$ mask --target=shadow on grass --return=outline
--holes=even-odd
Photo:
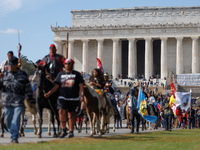
[[[98,139],[113,140],[120,140],[120,141],[124,140],[128,141],[126,140],[133,141],[155,141],[159,138],[158,137],[148,136],[152,133],[136,133],[132,134],[118,135],[113,136],[109,136],[105,137],[106,136],[102,137],[95,137],[93,138]]]
[[[174,132],[163,132],[159,134],[161,134],[161,135],[165,134],[166,135],[173,135],[171,136],[176,135],[185,135],[185,134],[178,132],[180,133]]]

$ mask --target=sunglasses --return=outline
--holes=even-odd
[[[66,65],[70,65],[72,63],[65,63]]]

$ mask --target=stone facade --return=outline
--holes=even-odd
[[[71,11],[72,15],[72,26],[78,27],[81,26],[98,26],[123,25],[138,25],[147,24],[145,25],[152,24],[174,24],[174,23],[178,24],[182,24],[182,23],[186,24],[192,22],[198,22],[196,21],[200,19],[200,11],[199,7],[147,7],[138,7],[133,8],[116,9],[96,10],[73,10]]]
[[[54,40],[57,46],[59,53],[66,55],[66,37],[69,32],[69,50],[68,48],[69,57],[75,59],[75,69],[89,73],[97,66],[96,57],[100,58],[103,64],[105,73],[107,72],[115,77],[119,74],[122,74],[122,68],[127,67],[128,71],[127,73],[129,77],[137,77],[137,67],[141,67],[137,63],[137,55],[140,51],[136,48],[138,40],[145,40],[144,74],[147,79],[154,73],[155,68],[154,64],[153,43],[154,40],[160,40],[160,47],[158,48],[160,52],[160,69],[161,78],[168,77],[170,71],[178,74],[189,73],[199,73],[200,68],[199,63],[200,56],[199,51],[199,47],[200,23],[198,22],[200,19],[200,7],[141,7],[137,8],[112,9],[98,10],[72,10],[72,27],[53,27],[51,28],[54,33]],[[123,47],[122,41],[128,41],[128,66],[123,65],[124,60],[122,58],[123,53],[127,50],[121,47]]]

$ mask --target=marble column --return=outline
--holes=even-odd
[[[118,75],[119,73],[121,77],[122,75],[122,40],[119,39],[118,51],[119,53],[119,72]]]
[[[151,47],[150,50],[150,75],[151,77],[154,73],[153,72],[154,67],[153,60],[153,40],[151,38],[150,47]]]
[[[83,42],[83,46],[82,59],[82,71],[87,74],[89,73],[89,69],[88,64],[89,66],[88,61],[88,41],[90,40],[86,39],[83,39],[82,42]]]
[[[63,54],[63,43],[60,41],[55,41],[54,40],[57,51],[57,53],[61,55]]]
[[[145,76],[146,80],[148,80],[152,74],[150,73],[152,73],[151,69],[154,67],[150,65],[152,65],[152,60],[153,62],[152,58],[153,54],[152,53],[152,40],[149,36],[149,38],[145,38]]]
[[[177,48],[176,59],[176,74],[182,74],[183,72],[183,56],[182,41],[183,37],[176,37],[177,41],[177,45],[176,50]]]
[[[161,79],[164,79],[166,76],[166,79],[168,75],[168,71],[167,56],[167,37],[161,37]]]
[[[74,54],[73,50],[74,46],[74,40],[69,40],[68,43],[68,58],[70,58],[74,59]]]
[[[198,55],[199,57],[198,50],[198,41],[199,37],[198,36],[196,37],[192,37],[192,73],[194,74],[195,73],[199,73],[199,62]]]
[[[113,58],[112,71],[113,79],[118,78],[119,70],[119,62],[120,64],[119,59],[119,39],[116,38],[111,40],[113,40]]]
[[[137,54],[136,47],[135,38],[129,38],[129,40],[128,38],[129,42],[128,57],[128,77],[133,78],[135,78],[137,74]]]
[[[97,49],[97,59],[98,57],[101,61],[103,66],[104,62],[103,51],[103,43],[104,39],[97,39],[98,44]]]

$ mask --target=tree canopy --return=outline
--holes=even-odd
[[[24,71],[29,75],[27,76],[33,75],[35,71],[35,68],[33,64],[34,62],[28,59],[27,56],[25,56],[21,55],[21,59],[22,69]]]

